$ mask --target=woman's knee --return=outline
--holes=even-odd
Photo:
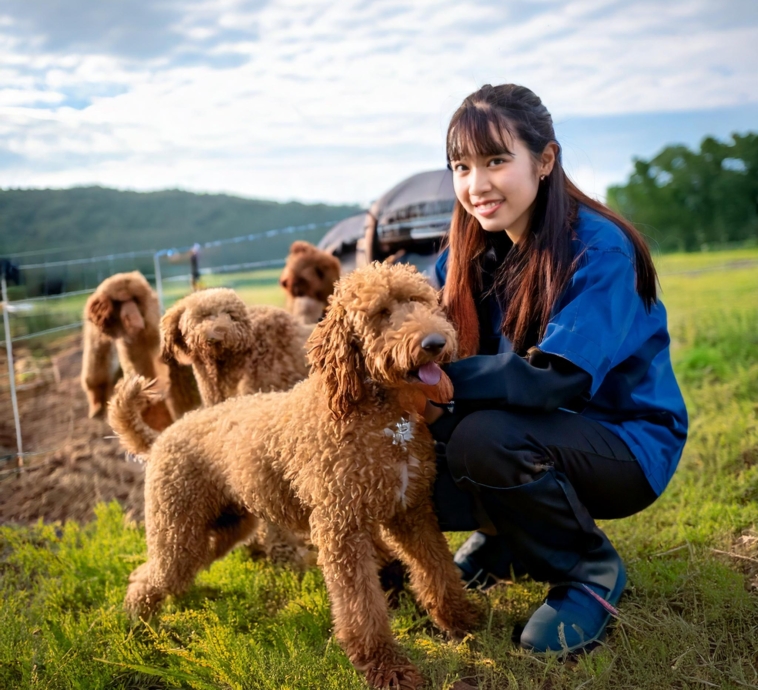
[[[448,468],[456,482],[472,482],[479,485],[506,488],[528,483],[539,477],[546,469],[544,456],[535,440],[513,416],[506,411],[496,410],[484,410],[467,415],[453,431],[446,449]]]

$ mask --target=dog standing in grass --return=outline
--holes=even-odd
[[[456,342],[454,329],[441,312],[434,289],[411,266],[371,264],[340,280],[326,315],[309,339],[312,375],[289,391],[242,397],[187,415],[160,435],[143,423],[138,410],[151,401],[151,384],[140,377],[127,379],[117,390],[110,407],[110,421],[128,450],[147,459],[145,518],[149,560],[132,572],[124,606],[135,616],[150,616],[167,596],[187,590],[198,571],[222,556],[251,531],[260,516],[295,530],[310,528],[330,598],[336,636],[354,665],[373,687],[419,688],[422,676],[395,644],[391,634],[387,606],[379,581],[375,542],[384,538],[409,568],[412,589],[435,623],[456,636],[472,625],[474,617],[430,501],[435,464],[431,435],[418,414],[407,410],[401,401],[404,389],[420,380],[431,384],[440,377],[438,363],[452,358]]]

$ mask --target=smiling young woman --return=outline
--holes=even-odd
[[[465,99],[451,120],[447,138],[447,153],[457,199],[447,246],[435,267],[445,306],[458,331],[460,360],[446,368],[455,389],[455,410],[428,414],[441,458],[434,498],[443,530],[477,530],[455,557],[467,581],[485,587],[512,573],[526,573],[553,585],[546,601],[528,621],[521,636],[521,646],[538,651],[574,651],[590,647],[601,638],[627,581],[620,555],[593,520],[625,517],[646,508],[664,490],[676,467],[686,439],[687,415],[671,366],[665,308],[657,298],[655,269],[643,238],[630,223],[578,190],[564,174],[550,114],[537,96],[524,86],[485,86]]]

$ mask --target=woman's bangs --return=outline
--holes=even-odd
[[[507,122],[492,110],[474,106],[469,106],[461,111],[457,119],[452,120],[448,133],[447,142],[447,152],[448,162],[478,155],[485,156],[508,153],[512,153],[507,143],[512,136]]]

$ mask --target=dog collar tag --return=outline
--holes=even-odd
[[[387,437],[391,437],[393,445],[399,445],[405,449],[406,449],[406,444],[414,438],[412,431],[412,425],[411,421],[401,417],[400,421],[396,423],[396,432],[389,428],[384,428],[384,433]]]

